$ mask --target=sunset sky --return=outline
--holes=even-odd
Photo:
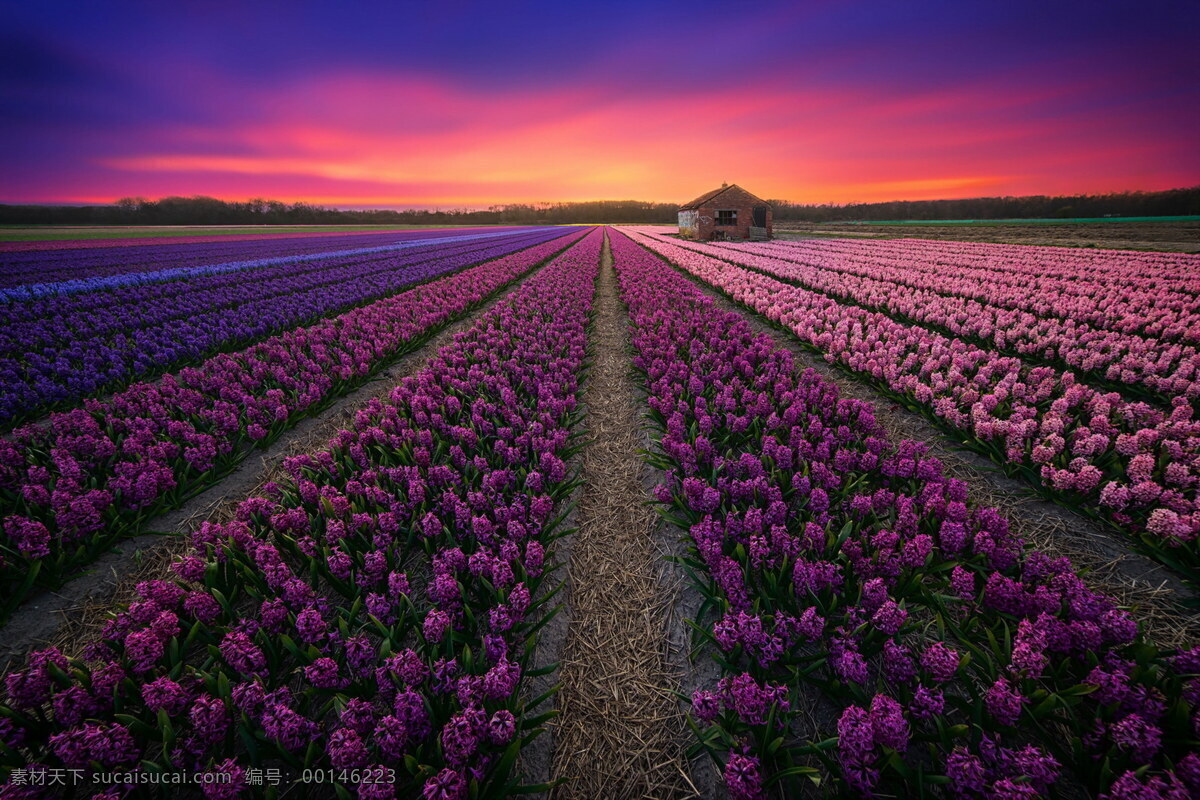
[[[108,203],[120,197],[206,194],[233,201],[259,197],[343,207],[482,207],[497,203],[613,199],[682,202],[728,180],[761,196],[807,203],[1167,189],[1200,184],[1200,2],[781,2],[423,3],[122,2],[2,3],[0,14],[0,202]]]

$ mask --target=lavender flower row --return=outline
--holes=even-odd
[[[219,262],[200,265],[174,265],[151,270],[126,271],[117,275],[72,277],[50,282],[43,281],[0,289],[0,303],[144,285],[259,269],[263,267],[288,265],[367,255],[385,254],[420,247],[497,239],[502,237],[525,234],[525,230],[507,230],[482,233],[453,234],[413,241],[390,241],[383,244],[345,249],[324,249],[316,252],[280,255],[276,254],[262,258]]]
[[[382,365],[421,343],[438,329],[585,234],[577,232],[562,240],[551,241],[270,339],[235,354],[222,354],[151,384],[137,384],[102,403],[90,400],[84,409],[50,415],[45,425],[28,425],[13,432],[12,440],[0,440],[0,507],[4,508],[0,555],[0,589],[5,617],[38,584],[51,586],[157,512],[176,505],[211,483],[245,456],[327,402],[362,383]]]
[[[270,233],[210,236],[189,236],[118,240],[72,240],[24,243],[39,246],[36,250],[11,251],[12,243],[0,243],[0,287],[9,288],[32,283],[47,283],[82,278],[101,277],[125,273],[157,271],[169,267],[188,267],[277,256],[308,254],[355,247],[487,232],[488,228],[454,228],[423,230],[389,230],[365,233]]]
[[[185,281],[175,281],[101,292],[84,293],[54,298],[46,298],[11,304],[7,310],[13,322],[34,322],[63,313],[84,317],[80,324],[82,330],[104,332],[104,319],[86,316],[112,306],[116,301],[149,303],[173,300],[195,292],[235,288],[245,283],[244,276],[233,274],[217,274]],[[368,264],[391,263],[386,255],[376,258],[334,258],[325,263],[298,262],[273,268],[265,267],[254,273],[260,282],[321,272],[351,264]],[[421,254],[478,249],[483,245],[469,242],[455,247],[443,247],[423,241],[412,243]],[[526,231],[531,235],[547,232],[543,231]]]
[[[865,377],[895,397],[969,437],[968,443],[1048,491],[1106,516],[1135,535],[1159,558],[1173,564],[1196,580],[1200,573],[1200,513],[1195,490],[1200,478],[1200,427],[1187,400],[1180,397],[1169,414],[1142,403],[1128,403],[1116,393],[1102,394],[1049,367],[1037,367],[870,312],[666,242],[640,236],[639,240],[698,278],[787,329],[827,359]]]
[[[18,304],[14,318],[0,332],[0,424],[34,416],[105,390],[112,391],[132,380],[188,363],[220,350],[243,346],[259,338],[386,295],[429,278],[566,234],[564,228],[517,235],[498,241],[421,245],[402,255],[360,256],[259,268],[250,282],[244,275],[223,275]]]
[[[1200,351],[1190,345],[1172,344],[1158,339],[1094,328],[1069,316],[1069,310],[1059,310],[1060,316],[1043,317],[992,302],[996,297],[986,286],[979,289],[980,300],[951,294],[930,275],[928,288],[915,288],[893,277],[891,273],[908,273],[861,259],[855,268],[842,268],[845,258],[810,259],[803,245],[772,248],[787,253],[787,257],[748,250],[759,245],[712,245],[680,242],[681,246],[774,276],[804,288],[873,311],[1033,363],[1043,363],[1061,370],[1078,370],[1090,384],[1111,387],[1139,399],[1170,406],[1173,397],[1182,396],[1194,403],[1200,396]],[[1200,312],[1193,319],[1200,328]]]
[[[811,369],[798,376],[791,356],[736,313],[724,312],[655,255],[618,233],[611,241],[619,285],[633,323],[634,365],[645,377],[655,447],[651,459],[666,472],[654,495],[669,519],[688,532],[692,553],[685,561],[714,614],[698,621],[724,673],[717,685],[693,694],[693,711],[701,744],[719,758],[729,796],[738,800],[799,793],[813,779],[825,790],[864,796],[1036,797],[1060,781],[1121,799],[1160,789],[1164,796],[1183,798],[1200,789],[1200,714],[1200,649],[1178,654],[1160,651],[1139,636],[1133,616],[1085,586],[1066,561],[1025,550],[996,510],[971,504],[965,483],[944,476],[940,464],[914,442],[889,443],[868,404],[841,397]],[[811,720],[837,719],[831,730]]]
[[[503,796],[517,787],[513,767],[521,748],[537,733],[541,720],[522,691],[537,630],[548,615],[543,588],[551,568],[560,504],[576,482],[566,468],[602,234],[595,230],[486,315],[383,401],[374,402],[321,453],[289,460],[290,480],[243,504],[232,523],[204,526],[195,536],[196,552],[174,565],[181,581],[143,583],[140,599],[112,621],[85,661],[69,661],[53,650],[36,653],[25,670],[6,675],[2,768],[217,770],[231,775],[232,783],[204,788],[210,799],[241,794],[249,768],[382,769],[396,781],[358,786],[359,798],[418,797],[434,800]],[[118,797],[120,786],[100,788]]]
[[[1195,279],[1197,255],[1030,247],[1025,245],[1004,245],[906,240],[896,241],[837,241],[753,244],[746,251],[804,261],[851,274],[865,275],[881,270],[911,286],[984,301],[1048,318],[1074,319],[1100,329],[1195,344],[1200,343],[1200,280]]]

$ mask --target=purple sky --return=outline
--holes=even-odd
[[[1165,189],[1200,184],[1200,2],[1050,3],[1044,2],[709,3],[613,2],[586,7],[565,3],[474,4],[223,3],[219,2],[5,4],[0,14],[1,202],[107,202],[130,195],[207,194],[227,199],[261,197],[344,206],[485,206],[492,203],[613,198],[684,201],[728,180],[766,197],[817,202]]]

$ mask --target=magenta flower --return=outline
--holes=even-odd
[[[488,740],[495,746],[502,747],[508,744],[516,734],[516,719],[510,711],[503,709],[494,713],[488,722],[487,729]]]
[[[1016,722],[1027,699],[1023,696],[1004,678],[999,678],[985,694],[985,704],[990,714],[1003,725],[1012,725]]]
[[[466,797],[467,789],[467,783],[462,774],[450,768],[446,768],[425,782],[422,792],[423,800],[461,800]]]
[[[958,653],[953,649],[945,646],[942,642],[935,642],[923,652],[920,658],[921,667],[928,673],[935,682],[942,683],[952,680],[957,671],[960,660]]]
[[[724,773],[724,782],[731,800],[759,800],[764,797],[763,788],[763,778],[759,759],[748,755],[733,753],[727,762]]]

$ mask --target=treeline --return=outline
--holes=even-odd
[[[988,219],[1130,217],[1200,215],[1200,186],[1154,192],[1127,192],[1091,195],[1001,197],[868,203],[808,205],[772,200],[775,221],[835,222],[842,221],[900,221]]]
[[[0,205],[0,225],[195,225],[364,224],[487,225],[593,223],[675,223],[678,204],[626,200],[496,205],[485,209],[423,210],[339,210],[300,202],[291,204],[261,199],[234,203],[198,195],[194,197],[124,198],[110,206]],[[796,221],[813,222],[968,219],[1126,217],[1200,215],[1200,186],[1157,192],[1128,192],[1092,195],[1005,197],[843,204],[797,204],[782,200],[770,200],[776,222]]]
[[[112,205],[78,206],[0,205],[0,225],[226,225],[366,224],[483,225],[598,223],[635,223],[674,222],[678,204],[635,201],[596,201],[565,203],[496,205],[484,210],[470,209],[431,210],[340,210],[299,202],[290,204],[277,201],[257,199],[241,202],[230,202],[202,196],[189,197],[168,197],[156,200],[141,198],[123,198]]]

